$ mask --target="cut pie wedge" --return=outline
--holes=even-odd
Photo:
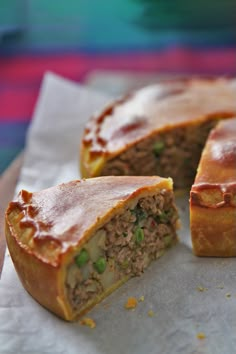
[[[236,80],[223,78],[207,79],[194,78],[183,80],[178,79],[163,82],[159,84],[143,88],[119,100],[112,103],[99,114],[93,117],[87,124],[82,141],[80,157],[81,171],[83,177],[92,177],[102,175],[156,175],[164,177],[172,177],[176,189],[190,188],[193,182],[203,147],[210,131],[220,119],[231,118],[236,115]]]
[[[31,193],[24,190],[20,192],[17,200],[10,203],[6,213],[6,235],[9,250],[16,269],[23,285],[28,292],[42,305],[59,316],[70,321],[75,320],[86,312],[106,296],[131,277],[139,275],[146,269],[151,262],[161,256],[167,248],[174,244],[177,240],[176,231],[178,224],[178,216],[174,201],[172,186],[172,180],[158,177],[100,177],[91,179],[74,181],[35,193]]]
[[[220,122],[215,129],[211,131],[209,138],[203,151],[196,178],[191,190],[190,205],[190,219],[193,250],[196,255],[201,256],[216,256],[225,257],[236,256],[236,118],[234,119]]]

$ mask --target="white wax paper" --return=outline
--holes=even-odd
[[[94,330],[76,323],[68,323],[58,318],[39,305],[23,288],[18,278],[8,253],[6,255],[0,286],[0,353],[17,353],[42,354],[46,353],[117,354],[135,353],[140,354],[206,353],[211,354],[232,354],[236,352],[236,259],[198,258],[192,255],[188,221],[188,196],[177,199],[183,226],[179,233],[180,242],[157,261],[153,262],[149,268],[141,277],[133,278],[92,310],[88,315],[96,321],[97,326]],[[108,102],[109,96],[94,92],[51,74],[47,74],[44,79],[39,100],[28,136],[24,164],[17,188],[17,191],[23,188],[34,191],[74,179],[78,178],[78,145],[84,123],[92,113]],[[130,295],[139,298],[144,295],[144,301],[139,302],[135,311],[125,310],[124,305]],[[198,339],[197,334],[201,332],[205,333],[206,339]]]

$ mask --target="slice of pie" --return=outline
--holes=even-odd
[[[220,122],[214,130],[210,134],[209,138],[203,151],[194,185],[192,187],[190,201],[190,218],[193,250],[196,255],[201,256],[219,256],[223,257],[236,256],[236,118],[234,119]]]
[[[236,80],[223,78],[213,79],[201,79],[197,79],[167,81],[154,86],[149,86],[113,103],[96,116],[92,118],[86,127],[81,145],[81,170],[83,177],[92,177],[102,175],[155,175],[174,178],[175,188],[183,188],[190,187],[193,182],[201,153],[210,130],[215,126],[219,119],[229,118],[236,115]]]
[[[174,201],[172,186],[172,180],[156,177],[101,177],[67,183],[40,192],[32,193],[22,190],[16,201],[10,203],[6,213],[6,235],[9,250],[16,269],[24,287],[39,303],[59,316],[67,320],[75,320],[130,278],[141,274],[151,262],[161,256],[167,248],[174,244],[177,240],[176,231],[178,224],[178,216]]]

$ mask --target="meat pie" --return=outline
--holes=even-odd
[[[236,256],[236,117],[235,119],[220,122],[215,129],[211,131],[209,138],[203,151],[196,178],[191,190],[190,205],[190,217],[192,240],[194,253],[199,256],[219,256],[223,257]]]
[[[190,187],[193,182],[201,153],[210,130],[215,126],[219,119],[230,118],[236,115],[236,80],[223,78],[215,79],[197,79],[167,81],[157,85],[144,88],[113,103],[96,116],[91,119],[86,127],[81,145],[81,170],[83,177],[92,177],[102,175],[155,175],[173,178],[176,188],[183,188]]]
[[[118,177],[101,177],[74,181],[34,193],[22,190],[16,201],[11,202],[6,212],[6,235],[9,250],[16,269],[24,287],[39,303],[62,318],[72,321],[78,318],[131,277],[141,275],[151,262],[159,257],[177,240],[176,231],[178,224],[178,216],[174,201],[172,186],[172,180],[158,177]]]

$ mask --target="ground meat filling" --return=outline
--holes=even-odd
[[[82,306],[95,296],[100,294],[127,276],[127,277],[140,275],[152,260],[156,259],[161,256],[166,248],[171,246],[176,240],[176,223],[178,219],[177,211],[173,202],[173,195],[170,191],[162,190],[158,194],[140,199],[136,205],[131,208],[126,209],[123,213],[115,216],[106,224],[100,229],[95,234],[75,258],[73,263],[69,267],[66,281],[66,285],[70,302],[74,308],[78,308]]]
[[[205,142],[210,131],[216,124],[216,120],[211,121],[202,123],[201,125],[195,125],[187,127],[183,127],[153,136],[142,141],[113,159],[109,161],[101,173],[101,175],[159,175],[163,177],[172,177],[175,183],[175,188],[184,188],[192,186],[196,171]]]

